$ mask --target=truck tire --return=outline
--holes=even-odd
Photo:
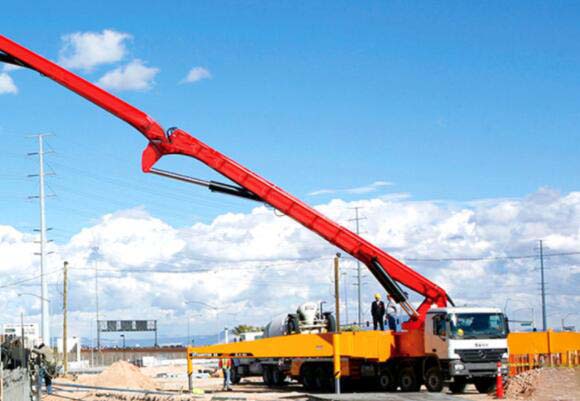
[[[336,332],[337,329],[336,320],[332,312],[324,312],[323,315],[327,323],[326,328],[328,333],[329,332]]]
[[[454,394],[461,394],[465,392],[465,387],[466,389],[467,382],[465,378],[459,377],[455,377],[453,383],[452,381],[449,385],[449,390]]]
[[[314,367],[310,364],[303,364],[301,371],[301,376],[300,374],[302,384],[306,391],[315,391],[317,386],[316,387],[315,376]]]
[[[271,371],[272,383],[275,386],[281,386],[285,384],[286,382],[286,375],[277,367],[272,367]]]
[[[326,392],[331,392],[334,387],[334,380],[331,366],[324,365],[320,365],[314,369],[315,387],[317,391]]]
[[[389,368],[381,368],[378,373],[376,379],[376,384],[379,391],[394,392],[398,387],[391,369]]]
[[[443,389],[443,375],[440,368],[437,366],[433,366],[426,371],[425,378],[425,386],[429,392],[441,392]]]
[[[231,369],[230,376],[230,380],[232,384],[239,384],[241,380],[241,375],[239,372],[237,367],[233,367],[235,368]]]
[[[289,316],[288,314],[287,327],[287,333],[290,334],[300,333],[299,321],[298,316],[294,314],[290,314]]]
[[[486,394],[491,392],[495,390],[496,386],[496,378],[494,377],[486,377],[482,378],[478,378],[474,379],[474,384],[476,388],[479,393]]]
[[[262,376],[264,384],[268,386],[272,386],[273,382],[272,377],[272,371],[271,367],[267,365],[263,365],[262,368]]]
[[[399,377],[399,384],[401,388],[401,391],[406,392],[416,392],[420,390],[420,383],[418,379],[414,369],[411,367],[406,367],[401,370]]]

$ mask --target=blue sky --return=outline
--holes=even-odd
[[[86,68],[70,68],[90,80],[118,88],[111,91],[149,114],[165,127],[180,127],[349,226],[355,205],[363,207],[363,229],[373,242],[400,257],[432,257],[529,255],[542,237],[550,252],[578,252],[580,157],[580,4],[572,2],[301,2],[151,1],[95,2],[61,1],[50,4],[23,2],[3,5],[2,34],[53,60],[62,59],[61,51],[73,33],[101,35],[107,29],[123,38],[120,57]],[[37,192],[35,179],[25,177],[37,170],[37,160],[25,154],[36,150],[36,142],[27,134],[50,131],[47,161],[49,193],[47,211],[50,236],[56,243],[51,268],[66,258],[79,269],[91,262],[86,258],[96,238],[102,244],[103,268],[111,269],[108,312],[111,317],[159,316],[183,319],[183,300],[199,292],[249,311],[256,288],[270,287],[262,314],[252,323],[261,324],[273,313],[308,299],[328,298],[328,279],[312,268],[311,255],[330,258],[319,262],[318,269],[330,269],[334,249],[314,240],[313,236],[251,203],[140,172],[140,155],[146,143],[136,130],[49,80],[27,70],[7,71],[0,66],[0,249],[4,281],[34,273],[36,244],[19,233],[31,233],[38,223],[37,203],[26,198]],[[513,311],[537,302],[537,261],[497,265],[456,263],[446,266],[413,265],[417,270],[471,301],[501,306],[511,299]],[[567,260],[553,259],[549,279],[553,323],[560,321],[577,302],[578,258],[572,255]],[[154,274],[132,275],[121,270],[137,266],[157,271],[176,266],[185,268],[206,256],[211,269],[224,273],[222,282],[184,274],[173,280]],[[288,263],[292,270],[274,280],[258,272],[241,281],[221,270],[243,262],[254,269],[261,257]],[[176,157],[161,161],[161,167],[203,178],[219,178],[194,160]],[[77,282],[78,319],[88,324],[86,293],[90,293],[90,271]],[[114,79],[131,66],[149,77],[140,89]],[[182,82],[194,67],[210,76],[195,82]],[[8,317],[21,305],[5,296],[5,313]],[[143,292],[140,305],[128,294],[127,287]],[[296,293],[300,279],[313,286],[310,292]],[[484,280],[498,292],[490,301],[490,288],[476,288]],[[477,278],[468,292],[466,275]],[[170,320],[166,327],[184,331]],[[215,325],[204,328],[208,333],[220,328]],[[28,311],[35,314],[38,308],[30,303]],[[228,216],[229,211],[246,213]]]
[[[322,202],[332,196],[306,196],[317,189],[360,187],[379,180],[395,183],[382,191],[410,193],[415,199],[448,199],[460,201],[494,197],[520,197],[545,185],[566,192],[579,186],[580,64],[580,6],[571,2],[447,2],[364,2],[144,2],[84,3],[61,1],[56,4],[31,6],[14,2],[4,6],[11,18],[3,21],[3,34],[52,59],[57,59],[63,34],[111,29],[130,34],[125,62],[135,58],[159,70],[152,90],[116,92],[123,98],[147,112],[166,127],[178,125],[309,202]],[[4,174],[13,177],[34,171],[34,160],[22,156],[35,146],[24,134],[51,131],[57,135],[50,142],[55,151],[53,188],[60,198],[48,206],[56,213],[57,204],[84,210],[83,220],[110,210],[107,199],[112,196],[119,205],[142,204],[154,213],[179,225],[180,217],[207,219],[219,211],[248,209],[242,201],[217,199],[199,189],[166,183],[155,177],[141,177],[138,160],[145,141],[131,128],[46,79],[26,70],[10,73],[20,93],[0,95]],[[2,181],[0,222],[18,226],[35,225],[34,205],[9,197],[33,192],[34,181]],[[125,197],[98,180],[69,172],[67,166],[136,183],[155,193],[159,185],[186,198],[196,195],[214,206],[200,209],[196,204],[142,193]],[[207,67],[213,77],[190,85],[178,84],[193,66]],[[69,212],[51,217],[51,224],[73,232],[79,227],[78,218]],[[201,176],[212,176],[194,162],[174,160],[163,165]],[[94,81],[117,65],[102,65],[89,72],[76,71]],[[91,199],[92,192],[103,195],[101,200]],[[66,188],[80,192],[74,199]],[[163,209],[166,203],[179,217]]]

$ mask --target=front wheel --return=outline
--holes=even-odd
[[[440,367],[435,366],[428,369],[425,376],[425,384],[429,392],[441,392],[443,389],[443,377]]]
[[[420,384],[417,378],[417,375],[412,367],[407,367],[402,369],[399,377],[399,382],[401,389],[401,391],[406,392],[416,392],[420,390]]]
[[[459,377],[455,377],[453,382],[449,384],[449,390],[454,394],[461,394],[465,392],[465,387],[466,389],[467,382],[465,378]]]
[[[496,378],[491,377],[487,377],[485,378],[481,378],[474,380],[474,384],[479,393],[485,394],[490,393],[494,391],[496,386]]]

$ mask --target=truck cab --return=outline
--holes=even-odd
[[[479,392],[485,393],[494,389],[498,361],[502,363],[502,374],[507,374],[507,364],[508,352],[507,337],[509,330],[506,316],[498,308],[460,307],[439,307],[429,309],[426,317],[424,334],[425,354],[433,361],[438,362],[440,378],[449,383],[451,391],[457,393],[463,392],[467,383],[474,383]],[[429,380],[435,381],[438,379],[427,375],[424,382],[429,388]]]

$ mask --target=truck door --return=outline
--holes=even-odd
[[[425,331],[425,353],[434,354],[440,359],[449,359],[448,354],[447,322],[445,313],[439,313],[435,314],[429,314],[426,320]]]

